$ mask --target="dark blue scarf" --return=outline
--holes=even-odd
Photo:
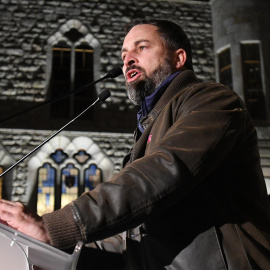
[[[140,122],[140,120],[147,116],[150,111],[152,110],[155,105],[167,88],[168,86],[175,77],[177,75],[182,71],[179,71],[167,77],[161,85],[150,95],[144,98],[141,102],[140,107],[141,105],[141,109],[137,114],[137,122],[139,130],[143,133],[144,129],[141,125]]]

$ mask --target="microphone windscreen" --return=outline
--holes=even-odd
[[[122,69],[121,67],[118,67],[111,69],[108,73],[110,77],[111,78],[115,78],[122,74],[123,74]]]
[[[106,89],[103,91],[98,95],[99,101],[105,101],[111,94],[109,90]]]

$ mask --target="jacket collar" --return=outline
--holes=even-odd
[[[190,70],[186,70],[175,76],[163,94],[160,98],[156,103],[153,109],[150,111],[148,115],[140,120],[140,126],[141,124],[145,130],[149,125],[156,117],[159,113],[172,98],[183,89],[187,87],[192,84],[197,83],[197,80],[195,75],[193,71]],[[137,130],[138,133],[141,130]]]

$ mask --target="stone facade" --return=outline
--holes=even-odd
[[[211,0],[212,15],[213,21],[213,32],[214,50],[216,56],[218,51],[226,46],[230,47],[231,53],[232,68],[233,84],[233,88],[243,100],[245,100],[244,85],[240,45],[244,42],[257,42],[260,48],[261,62],[263,96],[264,94],[265,105],[261,104],[261,106],[265,106],[267,125],[269,124],[270,114],[270,106],[269,102],[270,90],[270,69],[269,65],[270,53],[270,35],[269,31],[270,23],[269,13],[270,9],[270,0],[262,0],[258,1],[254,0]],[[216,69],[216,76],[218,79],[218,69]]]
[[[40,102],[45,99],[46,91],[46,80],[48,65],[47,57],[48,51],[48,40],[63,25],[70,19],[75,19],[81,22],[98,41],[101,47],[99,68],[100,76],[105,75],[107,71],[116,66],[122,66],[120,54],[124,33],[124,25],[136,17],[153,17],[163,19],[170,19],[182,25],[190,37],[194,50],[194,66],[199,78],[206,80],[210,80],[214,78],[212,47],[212,37],[211,14],[210,5],[206,2],[182,1],[129,1],[128,5],[123,1],[110,1],[106,0],[92,1],[30,1],[0,0],[0,7],[1,16],[0,21],[0,70],[1,86],[0,101],[11,100],[33,102]],[[126,98],[123,76],[121,78],[100,84],[101,89],[106,88],[110,90],[112,95],[108,103],[118,104],[120,110],[131,104]]]
[[[170,19],[180,24],[186,31],[193,45],[193,58],[194,68],[199,80],[214,80],[214,64],[212,36],[211,9],[208,1],[190,1],[186,0],[164,1],[134,1],[114,0],[84,1],[74,0],[66,1],[36,0],[32,1],[6,0],[0,0],[0,116],[0,141],[6,152],[17,161],[33,149],[56,130],[66,123],[50,118],[49,107],[47,106],[22,116],[3,122],[9,116],[42,103],[47,98],[50,73],[51,57],[50,39],[70,21],[78,28],[82,25],[87,33],[93,36],[98,43],[99,61],[94,61],[95,79],[103,76],[113,67],[122,66],[120,52],[124,35],[124,26],[135,18],[141,17],[146,18],[152,17],[162,19]],[[62,134],[69,136],[81,135],[91,137],[113,162],[115,166],[115,172],[119,171],[123,157],[132,145],[133,139],[132,133],[136,122],[136,113],[138,109],[127,99],[123,76],[113,79],[108,79],[97,86],[96,91],[107,89],[111,91],[111,97],[105,102],[95,107],[93,120],[77,122],[68,127]],[[14,169],[12,199],[18,201],[23,201],[23,196],[27,187],[27,159]]]
[[[117,173],[121,169],[123,158],[133,144],[133,135],[126,133],[108,133],[86,132],[78,132],[74,131],[71,135],[70,132],[63,131],[60,136],[66,136],[70,138],[73,138],[77,136],[85,136],[91,138],[102,150],[106,155],[114,164],[114,173]],[[0,136],[0,140],[5,149],[15,161],[19,160],[29,153],[42,142],[52,135],[52,131],[38,130],[30,130],[8,129],[1,129]],[[27,163],[29,159],[21,163],[14,169],[13,178],[14,176],[13,189],[12,191],[9,187],[9,192],[8,196],[12,197],[13,200],[17,201],[21,201],[21,198],[24,194],[28,184],[27,173]],[[9,173],[8,177],[13,177]]]

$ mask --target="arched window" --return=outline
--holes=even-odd
[[[41,148],[41,149],[29,162],[29,173],[28,177],[29,181],[38,182],[36,191],[37,197],[37,212],[41,215],[63,207],[68,203],[75,199],[83,193],[91,190],[96,187],[99,183],[109,180],[113,174],[113,164],[93,141],[87,137],[78,137],[72,140],[72,141],[66,137],[62,136],[57,136]],[[35,186],[35,183],[30,184],[30,186]]]
[[[55,210],[55,200],[56,194],[55,190],[56,182],[56,169],[52,167],[50,163],[44,163],[43,166],[38,169],[37,179],[38,181],[38,186],[37,207],[37,212],[41,215],[45,213],[51,212]]]
[[[82,87],[94,81],[99,75],[98,73],[99,67],[96,66],[99,58],[99,44],[95,38],[88,32],[88,29],[77,20],[70,20],[60,28],[59,32],[55,33],[48,41],[51,48],[50,75],[48,83],[49,87],[48,97],[54,99],[76,90],[82,90],[74,95],[74,94],[61,100],[61,104],[58,102],[51,104],[51,118],[56,119],[69,119],[75,117],[91,104],[97,97],[96,86]],[[85,114],[84,114],[79,118],[91,119],[93,115],[90,108]]]
[[[70,80],[71,70],[71,48],[64,42],[60,42],[52,48],[52,70],[50,87],[51,91],[51,98],[53,99],[62,96],[71,91],[71,84]],[[62,118],[69,117],[69,109],[70,105],[69,98],[65,98],[61,103],[61,107],[57,102],[51,105],[51,117]]]
[[[81,190],[79,183],[80,183],[79,178],[79,169],[75,167],[73,163],[68,163],[66,167],[61,170],[61,208],[73,200],[75,200],[80,194],[80,188]]]
[[[84,184],[85,192],[89,191],[95,188],[98,184],[102,182],[102,173],[100,169],[98,168],[96,164],[90,164],[88,168],[84,170]]]
[[[70,157],[61,149],[57,149],[56,151],[50,154],[51,162],[45,162],[42,166],[38,168],[38,172],[37,181],[38,179],[37,213],[41,215],[61,208],[73,200],[74,200],[84,192],[94,189],[98,184],[102,182],[102,171],[92,159],[90,159],[90,164],[86,163],[92,155],[87,154],[85,150],[81,149]],[[81,182],[81,175],[83,175],[83,179]],[[86,169],[82,169],[85,167],[86,165]]]

